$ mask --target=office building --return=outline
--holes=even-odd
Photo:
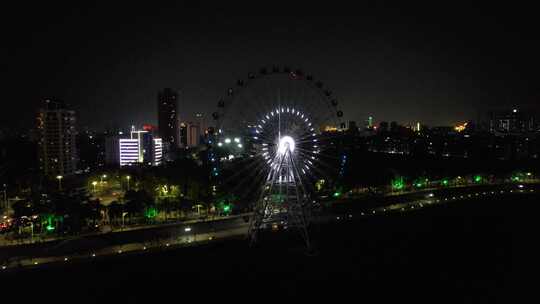
[[[135,164],[141,164],[153,166],[157,166],[162,163],[163,153],[163,143],[161,138],[154,137],[151,132],[143,130],[139,131],[133,128],[131,132],[131,138],[122,138],[118,139],[119,162],[120,166],[129,166]]]

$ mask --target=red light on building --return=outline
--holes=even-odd
[[[158,130],[157,129],[157,127],[153,125],[149,124],[144,124],[143,126],[143,130],[146,131],[150,132]]]

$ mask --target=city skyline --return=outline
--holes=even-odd
[[[131,7],[124,13],[121,7],[44,8],[52,22],[39,29],[21,25],[20,33],[7,35],[10,42],[4,58],[9,58],[6,67],[10,78],[6,98],[18,101],[11,107],[21,115],[15,117],[4,110],[1,115],[2,127],[32,128],[37,105],[45,98],[64,99],[79,114],[80,125],[94,128],[108,124],[112,127],[148,123],[157,124],[156,93],[167,86],[179,92],[181,121],[189,121],[188,115],[200,112],[209,116],[215,109],[217,101],[237,81],[263,66],[284,65],[301,68],[329,86],[342,101],[346,120],[362,121],[370,115],[379,120],[413,123],[419,121],[428,125],[448,125],[477,118],[479,114],[496,107],[518,108],[537,107],[539,96],[536,81],[538,42],[529,38],[532,30],[527,17],[517,19],[517,12],[493,8],[482,13],[472,10],[465,14],[458,6],[450,10],[460,14],[459,22],[435,9],[429,13],[395,9],[367,8],[358,16],[303,16],[292,13],[287,16],[239,15],[227,10],[210,10],[203,8],[186,8],[180,5],[147,12],[144,7]],[[37,21],[46,19],[42,14],[29,13]],[[21,11],[13,10],[14,18]]]
[[[540,187],[540,45],[537,10],[513,3],[440,2],[422,3],[349,2],[348,7],[338,2],[223,2],[215,6],[205,2],[138,3],[52,2],[25,3],[12,1],[2,5],[0,62],[4,76],[0,117],[0,271],[5,299],[106,302],[119,296],[123,302],[151,303],[214,298],[221,302],[249,297],[302,298],[364,300],[372,295],[378,303],[386,297],[437,302],[514,303],[528,288],[536,257],[532,252]]]

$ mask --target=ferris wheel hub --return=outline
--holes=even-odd
[[[294,139],[290,136],[284,136],[279,139],[278,150],[278,152],[280,155],[284,155],[288,150],[290,153],[294,152],[295,147],[295,143]]]

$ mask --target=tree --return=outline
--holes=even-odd
[[[84,205],[84,217],[92,222],[92,226],[96,226],[97,222],[101,217],[101,212],[102,207],[98,198],[94,200],[92,200],[88,201],[88,203]]]
[[[125,198],[126,202],[125,209],[128,212],[130,219],[134,217],[140,216],[140,217],[144,216],[145,211],[147,211],[149,207],[154,207],[154,201],[150,194],[143,189],[138,191],[130,191],[126,193]]]
[[[14,212],[15,217],[18,218],[25,216],[31,216],[33,213],[32,206],[29,202],[25,201],[16,201],[12,206],[12,208]]]
[[[117,201],[113,201],[107,208],[108,208],[108,213],[110,218],[112,222],[116,222],[119,218],[121,218],[123,210],[124,210],[124,206]]]

